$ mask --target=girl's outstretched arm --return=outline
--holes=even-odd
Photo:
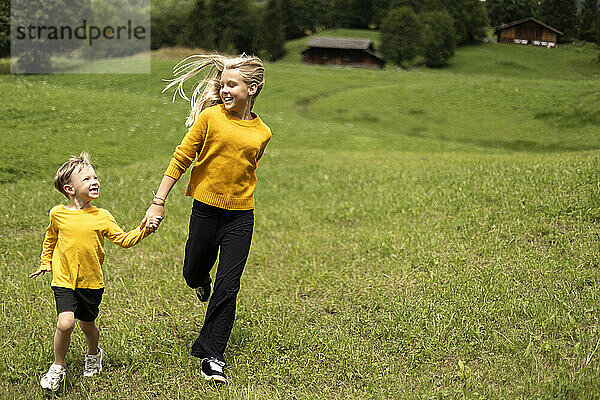
[[[152,203],[148,209],[140,225],[140,230],[146,228],[151,233],[155,232],[158,229],[158,225],[146,224],[153,218],[161,222],[165,214],[165,202],[169,193],[177,181],[177,180],[167,175],[164,175]]]

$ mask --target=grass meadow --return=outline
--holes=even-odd
[[[85,343],[81,332],[73,333],[65,387],[53,396],[43,393],[38,381],[52,361],[52,337],[57,323],[49,276],[27,279],[37,267],[49,209],[64,200],[51,183],[56,169],[69,155],[90,150],[101,182],[101,196],[95,205],[109,209],[124,229],[137,227],[175,147],[184,135],[188,105],[160,92],[177,59],[153,58],[151,75],[83,75],[0,76],[0,222],[0,399],[321,399],[600,399],[600,182],[600,67],[596,48],[563,46],[551,51],[533,47],[490,44],[459,49],[448,69],[376,70],[306,66],[292,60],[267,65],[267,84],[254,109],[273,130],[273,138],[259,166],[254,239],[238,299],[237,318],[226,354],[229,383],[219,388],[202,380],[199,361],[188,354],[203,320],[205,308],[185,284],[180,271],[192,199],[183,196],[189,171],[169,197],[165,220],[158,232],[130,250],[107,243],[104,268],[106,289],[98,321],[105,358],[103,374],[89,381],[81,376]]]

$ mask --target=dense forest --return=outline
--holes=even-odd
[[[390,62],[399,64],[417,54],[422,54],[431,66],[442,66],[452,55],[455,47],[479,42],[486,36],[488,27],[532,16],[566,33],[562,40],[576,40],[597,41],[600,33],[599,0],[343,0],[152,0],[151,47],[157,49],[166,46],[192,46],[232,53],[244,52],[257,54],[268,60],[277,60],[285,54],[285,42],[331,28],[377,29],[381,31],[381,51]],[[10,55],[10,0],[0,0],[0,58]],[[65,4],[59,0],[45,0],[45,8],[50,3]]]
[[[152,48],[175,45],[190,45],[230,52],[252,52],[270,60],[275,60],[283,56],[285,41],[332,28],[377,29],[381,31],[381,51],[389,62],[399,65],[417,55],[422,55],[429,66],[442,66],[451,57],[456,46],[478,43],[486,36],[488,27],[532,16],[566,33],[563,41],[577,40],[596,41],[600,30],[600,17],[598,0],[456,0],[268,0],[257,2],[246,0],[191,0],[187,2],[168,0],[153,8]]]

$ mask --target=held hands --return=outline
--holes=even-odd
[[[160,224],[164,218],[164,205],[152,204],[148,209],[140,225],[140,230],[145,228],[148,233],[154,233],[158,228]]]
[[[146,223],[146,228],[149,233],[154,233],[158,228],[162,219],[161,217],[151,217]]]

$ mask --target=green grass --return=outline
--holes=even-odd
[[[11,72],[10,61],[9,59],[0,59],[0,74],[8,74]]]
[[[83,60],[79,60],[74,63],[67,60],[56,60],[54,66],[59,74],[64,71],[66,73],[110,73],[129,74],[150,73],[150,55],[146,54],[139,57],[122,57],[93,61]]]
[[[314,67],[286,62],[267,65],[267,84],[255,108],[275,134],[259,166],[255,234],[238,301],[237,319],[227,351],[229,383],[220,389],[202,381],[197,360],[187,355],[206,311],[181,278],[181,263],[191,203],[184,195],[187,174],[168,199],[167,217],[159,232],[128,251],[106,244],[106,290],[98,322],[107,359],[102,375],[89,381],[80,377],[85,342],[79,332],[73,335],[67,383],[58,398],[382,399],[399,398],[587,399],[600,397],[600,279],[598,233],[600,194],[598,189],[600,134],[598,127],[599,89],[596,49],[562,46],[554,51],[492,44],[459,49],[449,69],[408,71]],[[0,76],[0,118],[2,123],[0,233],[0,399],[44,399],[38,381],[51,362],[55,312],[48,276],[29,281],[27,277],[37,266],[48,210],[63,199],[51,184],[56,169],[65,158],[86,148],[92,153],[103,188],[97,205],[109,209],[125,229],[138,225],[174,149],[183,135],[187,104],[159,93],[176,60],[153,60],[151,75]],[[550,71],[546,65],[561,66],[542,78],[535,72]]]
[[[483,74],[511,78],[524,78],[532,80],[563,80],[567,81],[591,79],[596,80],[600,78],[600,70],[598,66],[598,47],[594,44],[589,43],[582,47],[578,47],[568,44],[560,44],[554,49],[548,49],[541,47],[507,44],[494,44],[465,47],[458,50],[455,57],[450,60],[449,70],[466,74]]]

